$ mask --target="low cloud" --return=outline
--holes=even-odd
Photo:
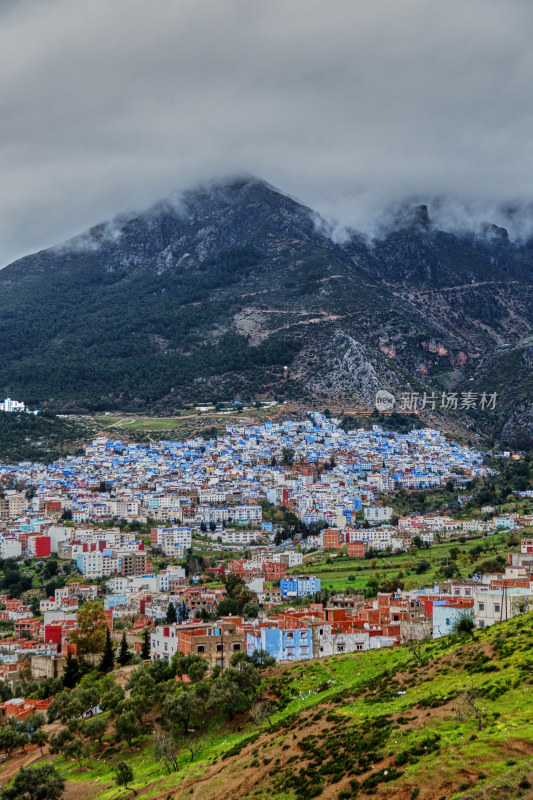
[[[337,236],[350,226],[375,235],[384,209],[407,198],[440,198],[429,203],[432,218],[454,225],[510,222],[517,237],[530,233],[533,174],[533,108],[530,101],[533,55],[530,43],[533,7],[529,0],[450,0],[445,4],[426,0],[330,0],[269,0],[268,4],[247,0],[96,0],[83,4],[65,0],[27,0],[2,4],[0,12],[0,51],[6,78],[0,86],[1,125],[0,130],[0,263],[65,240],[120,211],[143,207],[201,181],[247,171],[265,179],[310,206],[326,218]]]

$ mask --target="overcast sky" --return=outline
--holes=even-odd
[[[201,180],[247,171],[254,173],[343,224],[367,227],[381,205],[405,196],[446,195],[471,204],[477,213],[499,214],[483,207],[533,198],[533,1],[525,0],[164,0],[0,0],[0,264],[63,240],[120,211],[138,208]]]

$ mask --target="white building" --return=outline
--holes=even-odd
[[[151,659],[165,659],[170,661],[172,657],[178,650],[178,640],[175,626],[172,625],[168,626],[157,626],[151,636]]]
[[[14,558],[18,558],[21,554],[22,550],[21,543],[14,537],[0,537],[0,551],[1,557],[5,559]]]
[[[282,553],[275,553],[265,559],[277,563],[286,563],[289,568],[303,564],[303,556],[301,552],[291,551],[293,550]]]
[[[184,567],[172,566],[161,572],[157,576],[157,590],[160,591],[165,592],[169,591],[169,584],[170,580],[184,580],[186,576]]]
[[[381,506],[370,506],[364,508],[364,519],[370,523],[379,523],[391,521],[393,509],[391,507]]]

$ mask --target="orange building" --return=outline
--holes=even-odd
[[[354,541],[347,544],[347,553],[349,557],[359,558],[364,557],[365,553],[367,552],[369,547],[369,543],[365,541]]]

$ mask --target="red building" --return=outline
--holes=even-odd
[[[35,556],[39,558],[46,558],[50,556],[51,552],[51,541],[50,537],[46,536],[36,536],[35,539]]]
[[[286,563],[279,562],[264,562],[262,566],[263,571],[264,575],[266,581],[272,581],[279,580],[287,574],[288,567]]]
[[[356,541],[348,543],[347,548],[347,553],[349,557],[360,558],[364,556],[368,549],[370,543],[363,541]]]
[[[38,638],[40,630],[41,622],[40,618],[23,618],[14,622],[14,634],[15,638],[22,638],[23,634],[27,637],[34,639]]]
[[[344,543],[344,537],[341,531],[337,528],[329,528],[324,531],[323,536],[323,548],[324,550],[337,548]]]

